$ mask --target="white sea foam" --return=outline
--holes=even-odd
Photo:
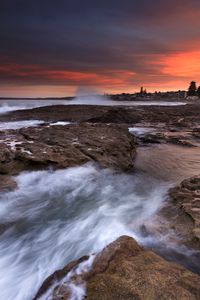
[[[1,235],[0,250],[0,300],[28,300],[33,297],[46,277],[70,261],[89,253],[95,253],[120,236],[125,234],[134,237],[140,241],[139,229],[143,222],[152,216],[160,206],[170,185],[145,176],[116,174],[109,170],[102,170],[90,165],[85,166],[56,171],[43,171],[23,173],[16,177],[18,188],[14,191],[0,195],[0,222],[6,226],[7,230]],[[74,293],[83,294],[85,286],[71,286]]]
[[[63,126],[71,124],[71,122],[63,121],[57,121],[59,122],[51,123],[50,124],[51,126],[55,126],[58,125]]]
[[[12,129],[16,130],[17,129],[31,127],[35,127],[44,123],[44,121],[38,120],[30,120],[26,121],[21,121],[5,122],[0,122],[0,130],[8,130]]]
[[[93,95],[78,96],[75,98],[71,100],[64,100],[60,99],[54,100],[56,99],[40,100],[0,100],[0,114],[4,114],[13,111],[20,110],[29,109],[37,107],[57,105],[76,105],[80,104],[85,105],[104,105],[119,106],[117,105],[124,106],[158,106],[156,105],[163,106],[174,106],[185,105],[186,103],[187,102],[177,101],[150,101],[152,100],[144,101],[114,101],[103,95],[97,95],[93,94]]]
[[[147,127],[130,127],[129,130],[130,133],[133,133],[139,136],[151,133],[155,131],[155,128]]]
[[[0,107],[0,114],[4,114],[9,112],[18,110],[22,109],[26,109],[26,106],[24,105],[18,106],[20,105],[14,105],[10,106],[10,105],[6,103],[1,106]]]
[[[23,148],[21,148],[21,152],[24,153],[29,154],[27,155],[32,155],[34,153],[30,152],[32,151],[26,150]]]
[[[16,145],[18,145],[22,144],[22,141],[8,140],[6,140],[5,142],[9,147],[10,145],[11,150],[15,151],[16,149]]]
[[[88,272],[91,268],[94,260],[96,256],[95,254],[91,254],[88,259],[80,263],[74,268],[65,276],[59,281],[54,281],[52,285],[39,297],[39,300],[51,300],[51,296],[53,291],[57,288],[56,295],[58,297],[60,293],[59,286],[65,287],[65,288],[70,290],[70,296],[69,300],[82,300],[83,298],[86,294],[86,289],[85,282],[72,282],[73,277]]]
[[[12,100],[7,99],[5,100],[0,100],[0,114],[4,114],[13,111],[20,110],[29,109],[37,107],[47,106],[63,104],[67,104],[67,102],[69,101],[60,99],[54,100],[56,99],[38,100],[30,100],[26,99],[20,100]]]
[[[16,150],[16,146],[19,145],[23,144],[23,141],[21,141],[14,139],[17,137],[10,135],[5,136],[3,139],[0,139],[0,143],[3,143],[7,145],[11,148],[11,150],[15,151]],[[21,147],[21,151],[28,154],[31,154],[31,152],[22,148]],[[34,143],[34,141],[30,141],[26,140],[26,144],[27,143],[31,144]]]
[[[65,104],[69,104],[78,105],[78,104],[85,105],[103,105],[108,106],[106,105],[113,106],[174,106],[185,105],[186,103],[187,102],[177,101],[154,101],[150,100],[138,101],[114,101],[103,95],[94,95],[96,94],[90,95],[91,94],[88,95],[78,96],[72,100]]]
[[[42,171],[23,173],[16,177],[18,188],[11,192],[0,194],[0,227],[7,228],[1,236],[0,245],[0,300],[31,300],[45,279],[55,271],[61,268],[69,262],[86,254],[96,253],[121,235],[128,235],[133,237],[139,242],[147,246],[164,244],[164,251],[169,247],[184,255],[193,255],[185,249],[181,248],[176,243],[172,245],[168,236],[143,236],[140,228],[154,221],[155,214],[162,205],[171,184],[168,180],[175,182],[199,173],[200,167],[199,150],[195,148],[186,148],[162,145],[139,149],[135,166],[135,171],[133,175],[121,174],[105,169],[99,169],[92,165],[88,165],[56,171]],[[81,286],[73,286],[68,279],[68,283],[73,291],[74,299],[84,296],[85,290],[84,282]]]

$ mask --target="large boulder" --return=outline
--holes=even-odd
[[[171,299],[176,300],[200,300],[200,277],[178,265],[166,261],[154,253],[146,250],[137,244],[135,240],[127,236],[122,236],[104,249],[101,253],[97,255],[92,264],[90,270],[83,271],[82,273],[75,271],[83,261],[87,261],[88,257],[83,257],[82,259],[70,264],[63,269],[56,272],[45,281],[33,300],[39,300],[41,296],[45,300],[47,295],[51,300],[70,299],[73,286],[78,292],[85,284],[86,290],[83,299],[94,300],[114,300],[119,299],[134,300],[167,300]]]
[[[59,168],[63,168],[75,166],[90,162],[96,162],[102,167],[107,167],[119,170],[128,171],[133,168],[136,151],[135,139],[128,131],[126,127],[119,125],[85,124],[72,124],[64,126],[53,126],[47,125],[4,132],[0,132],[0,138],[2,142],[0,144],[0,174],[16,174],[23,170],[28,170],[43,169],[48,167]]]

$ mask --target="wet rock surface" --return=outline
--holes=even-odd
[[[140,144],[159,144],[166,143],[178,145],[188,147],[198,147],[200,142],[200,140],[198,136],[194,134],[194,130],[182,131],[178,131],[175,129],[167,128],[169,129],[159,128],[155,128],[155,132],[150,133],[139,136],[138,139]]]
[[[187,245],[192,246],[200,251],[200,175],[185,180],[178,186],[170,190],[170,196],[172,200],[169,204],[169,212],[170,210],[170,204],[172,204],[176,212],[175,216],[171,220],[171,225],[176,233],[181,237],[181,242]],[[171,206],[171,210],[173,209]]]
[[[95,162],[101,166],[123,171],[133,170],[137,141],[141,145],[149,144],[170,143],[188,147],[199,147],[200,135],[199,123],[200,105],[194,104],[189,104],[184,106],[172,107],[124,107],[92,106],[83,105],[43,107],[13,112],[0,116],[0,122],[27,120],[44,120],[44,124],[37,127],[0,131],[0,192],[10,190],[17,186],[10,176],[25,170],[38,170],[50,168],[57,169],[76,166],[89,162]],[[129,237],[122,237],[102,251],[95,259],[91,270],[80,275],[74,275],[71,282],[76,285],[87,285],[87,299],[146,299],[200,299],[200,277],[178,265],[167,262],[155,253],[145,250]],[[177,187],[170,191],[170,200],[166,203],[156,217],[161,218],[163,223],[156,227],[155,233],[151,227],[143,229],[144,235],[164,235],[170,232],[174,233],[180,246],[185,246],[189,249],[200,251],[200,176],[185,180]],[[46,280],[35,299],[39,299],[38,297],[57,281],[58,283],[51,292],[52,300],[69,299],[71,291],[68,284],[59,283],[69,272],[78,266],[81,262],[86,261],[88,257],[84,257],[79,260],[71,263],[62,270],[56,272]],[[144,124],[156,127],[156,131],[138,136],[136,143],[134,135],[128,132],[128,127]],[[50,123],[58,121],[73,122],[73,124],[62,126],[51,126]],[[165,249],[158,250],[151,248],[159,253],[164,253]],[[195,258],[200,261],[199,252]],[[175,256],[174,261],[180,261]],[[170,238],[173,243],[173,235]],[[198,272],[200,267],[198,262]]]
[[[143,230],[144,235],[154,236],[160,240],[160,245],[149,245],[150,248],[157,253],[170,260],[178,262],[184,266],[197,273],[200,274],[200,175],[187,179],[183,180],[180,184],[169,191],[169,197],[160,210],[154,217],[149,224],[145,224]]]
[[[147,126],[149,125],[157,129],[155,132],[149,133],[139,137],[138,140],[140,144],[149,144],[168,143],[191,147],[195,147],[200,141],[200,131],[199,127],[200,115],[200,103],[191,103],[186,105],[174,106],[159,106],[159,100],[158,102],[158,106],[128,106],[124,107],[120,106],[115,107],[111,106],[83,105],[61,105],[41,107],[30,109],[14,111],[0,116],[0,122],[31,120],[40,120],[48,123],[51,122],[71,122],[80,123],[125,124],[129,127],[139,124]]]
[[[0,175],[0,193],[3,192],[9,191],[14,189],[17,186],[15,181],[9,176]]]
[[[0,116],[0,121],[7,121],[30,120],[36,119],[39,120],[43,120],[47,122],[52,121],[62,121],[81,122],[104,123],[124,123],[128,124],[147,123],[155,124],[162,123],[169,126],[176,126],[180,128],[184,127],[188,127],[199,125],[200,117],[200,105],[197,103],[171,107],[167,106],[159,106],[159,100],[158,102],[158,106],[134,106],[120,107],[89,105],[63,105],[40,107],[31,109],[14,111]]]
[[[46,280],[33,300],[39,299],[43,295],[45,300],[45,292],[50,291],[51,300],[70,299],[71,292],[70,283],[80,288],[85,282],[86,286],[85,299],[96,300],[136,299],[140,300],[171,299],[195,300],[200,299],[200,277],[178,265],[173,263],[169,263],[154,253],[146,250],[137,244],[135,240],[126,236],[122,236],[114,242],[106,247],[101,253],[97,255],[93,262],[90,270],[82,273],[71,278],[71,282],[65,282],[67,275],[71,270],[76,268],[81,261],[81,259],[68,265],[63,269],[56,272]],[[88,258],[83,256],[82,261]]]
[[[9,175],[16,174],[23,170],[31,170],[44,169],[50,167],[57,169],[75,166],[90,162],[95,162],[104,167],[108,167],[120,170],[127,171],[132,170],[136,153],[136,147],[133,135],[129,134],[127,129],[122,126],[113,126],[97,124],[72,124],[64,126],[40,126],[32,128],[25,128],[18,130],[11,130],[0,132],[0,138],[2,142],[0,144],[0,174],[4,174]]]

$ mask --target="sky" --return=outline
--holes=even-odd
[[[82,88],[103,93],[118,93],[125,92],[132,93],[138,91],[142,85],[149,91],[159,91],[187,89],[190,81],[195,80],[200,86],[200,0],[192,0],[107,0],[7,0],[0,2],[0,97],[45,97],[68,96],[73,95]]]

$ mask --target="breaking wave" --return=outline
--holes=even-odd
[[[140,241],[140,228],[143,223],[154,214],[161,204],[169,187],[169,183],[162,182],[142,174],[128,175],[118,174],[106,169],[102,170],[92,165],[85,166],[55,171],[43,171],[23,173],[16,177],[18,188],[11,192],[0,194],[0,227],[5,232],[1,235],[0,250],[0,300],[30,300],[36,292],[45,278],[70,261],[83,255],[99,251],[105,246],[120,236],[126,234],[135,238]]]

